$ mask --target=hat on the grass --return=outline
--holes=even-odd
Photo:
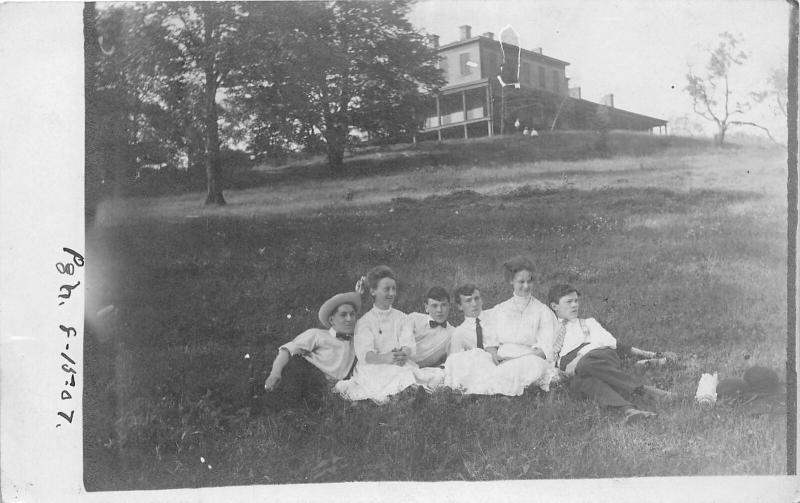
[[[715,391],[720,399],[739,399],[751,392],[750,387],[746,381],[740,378],[725,378],[727,379],[720,380]]]
[[[329,318],[338,308],[341,304],[350,304],[354,306],[357,313],[361,308],[361,294],[354,292],[348,292],[335,295],[323,303],[320,308],[318,316],[320,321],[325,328],[330,328]]]
[[[766,394],[775,393],[779,387],[779,379],[777,373],[773,370],[769,368],[761,366],[753,366],[745,371],[744,376],[744,381],[746,381],[752,391],[756,393],[762,393]]]

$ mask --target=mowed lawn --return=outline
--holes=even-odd
[[[202,194],[119,201],[100,208],[96,225],[87,229],[87,322],[84,426],[86,487],[92,490],[374,480],[476,480],[746,474],[780,474],[786,472],[786,411],[784,398],[700,409],[691,400],[702,372],[719,372],[720,377],[739,377],[750,364],[767,365],[782,374],[786,363],[786,151],[750,148],[694,148],[669,149],[646,156],[534,162],[497,156],[492,164],[466,162],[344,177],[276,178],[272,185],[226,192],[227,208],[202,208]],[[641,404],[660,413],[655,420],[623,427],[618,416],[576,399],[563,389],[517,397],[467,397],[441,390],[423,400],[408,392],[389,405],[350,404],[331,396],[319,415],[297,412],[268,416],[248,396],[248,353],[260,385],[279,344],[316,324],[317,307],[330,295],[351,289],[359,276],[376,264],[388,264],[400,275],[396,307],[406,312],[421,310],[421,296],[432,284],[450,288],[466,280],[480,285],[487,308],[511,296],[511,288],[502,281],[502,261],[517,254],[528,254],[537,265],[535,295],[542,300],[551,283],[569,281],[582,291],[582,315],[595,317],[620,339],[646,349],[677,351],[680,361],[664,368],[630,371],[690,398],[672,405]],[[98,309],[114,305],[114,313],[97,318]]]

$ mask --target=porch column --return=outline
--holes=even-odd
[[[487,124],[488,136],[493,136],[493,110],[491,98],[491,84],[487,82],[486,93],[486,111],[488,118]]]
[[[436,95],[436,105],[437,125],[436,123],[437,131],[437,137],[439,142],[443,141],[442,140],[441,127],[442,123],[441,112],[440,101],[440,97]]]
[[[462,91],[462,106],[463,110],[464,132],[464,138],[467,139],[468,137],[468,133],[466,121],[467,121],[467,109],[466,94],[466,90]]]

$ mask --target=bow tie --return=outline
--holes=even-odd
[[[437,326],[441,326],[442,328],[446,328],[447,326],[447,322],[446,320],[440,323],[433,320],[430,320],[429,322],[430,328],[436,328]]]
[[[336,332],[336,338],[342,340],[348,341],[352,338],[353,334],[346,333],[342,332]]]

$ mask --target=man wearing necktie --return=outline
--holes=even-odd
[[[326,301],[319,310],[318,317],[325,329],[313,328],[307,330],[279,348],[278,354],[273,363],[271,372],[264,385],[266,392],[265,405],[275,410],[289,406],[304,406],[317,409],[321,404],[322,396],[332,383],[345,378],[351,373],[355,362],[355,353],[352,340],[357,316],[361,305],[361,295],[354,292],[337,294]]]
[[[451,353],[466,351],[473,349],[484,349],[484,335],[486,317],[481,319],[483,312],[483,305],[481,295],[479,290],[474,284],[466,284],[457,288],[454,293],[454,299],[458,308],[464,315],[464,321],[454,330],[449,351]]]
[[[467,284],[458,287],[454,292],[453,298],[464,315],[464,321],[454,330],[449,355],[445,364],[445,384],[468,394],[472,394],[520,396],[528,386],[534,384],[547,387],[551,368],[545,360],[531,354],[499,363],[491,352],[486,350],[486,345],[497,338],[494,332],[496,327],[493,310],[484,311],[480,292],[475,285]]]
[[[409,313],[409,324],[406,330],[412,331],[416,344],[416,353],[412,358],[421,368],[438,366],[444,362],[451,342],[451,337],[454,329],[447,320],[450,308],[450,296],[444,288],[435,285],[425,294],[424,305],[425,313]]]

